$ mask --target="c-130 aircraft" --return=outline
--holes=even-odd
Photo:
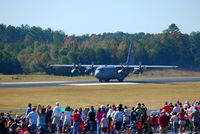
[[[147,68],[175,68],[179,66],[169,66],[151,65],[140,65],[142,64],[137,65],[133,64],[135,63],[134,56],[134,51],[132,45],[130,45],[129,48],[127,59],[127,60],[124,64],[118,65],[92,65],[94,64],[88,65],[82,65],[64,64],[53,64],[49,66],[56,67],[72,67],[74,68],[70,71],[73,73],[75,72],[81,67],[85,68],[85,72],[94,72],[95,77],[100,81],[98,82],[104,82],[102,81],[108,82],[113,79],[117,79],[119,82],[123,82],[124,79],[131,73],[141,73]]]

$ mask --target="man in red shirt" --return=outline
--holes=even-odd
[[[158,120],[160,128],[160,133],[163,134],[167,134],[168,130],[169,118],[166,114],[164,110],[163,112],[160,116]]]
[[[165,102],[165,103],[164,107],[163,105],[161,109],[165,111],[169,114],[171,113],[171,110],[169,104],[168,106],[168,102]]]

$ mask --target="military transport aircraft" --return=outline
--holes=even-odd
[[[147,68],[175,68],[178,66],[169,66],[151,65],[144,65],[138,64],[140,65],[134,65],[134,51],[132,45],[130,45],[128,54],[126,63],[119,65],[92,65],[94,64],[88,65],[82,65],[64,64],[54,64],[49,66],[56,67],[72,67],[74,68],[70,71],[73,73],[75,72],[81,67],[85,69],[85,72],[94,72],[95,77],[100,81],[98,82],[104,82],[102,81],[108,82],[113,79],[117,79],[119,82],[123,82],[123,81],[129,74],[130,73],[141,73]]]

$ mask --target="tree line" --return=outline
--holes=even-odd
[[[62,31],[54,31],[49,28],[45,29],[36,26],[30,27],[27,25],[21,25],[20,27],[8,26],[0,23],[0,73],[7,74],[29,74],[37,72],[43,72],[48,74],[53,73],[57,74],[70,75],[70,69],[62,68],[51,68],[49,64],[120,64],[125,62],[129,45],[133,45],[135,53],[135,60],[137,65],[140,61],[144,64],[169,65],[177,65],[183,68],[196,68],[200,67],[200,32],[193,32],[189,34],[182,33],[176,25],[177,24],[172,24],[161,33],[151,34],[142,32],[133,34],[125,33],[122,32],[97,34],[77,36],[73,35],[68,36]]]

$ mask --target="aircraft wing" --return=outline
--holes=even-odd
[[[90,64],[92,65],[88,65],[74,64],[53,64],[49,66],[56,67],[72,67],[76,66],[87,67],[95,67],[95,68],[99,66],[103,66],[101,65],[94,65]]]
[[[87,67],[95,67],[96,68],[100,66],[114,67],[118,68],[124,66],[122,67],[135,68],[140,68],[138,67],[147,68],[176,68],[179,66],[170,66],[156,65],[91,65],[93,64],[88,65],[74,64],[53,64],[49,66],[56,67],[72,67],[76,66]]]
[[[179,66],[169,66],[155,65],[126,65],[122,67],[124,67],[130,69],[128,70],[133,70],[133,73],[137,74],[144,73],[142,72],[148,68],[176,68]],[[117,68],[120,69],[119,65]]]
[[[49,66],[56,67],[73,67],[75,65],[65,64],[53,64]]]
[[[179,66],[170,66],[156,65],[129,65],[129,67],[133,67],[136,68],[140,67],[145,68],[177,68]]]

